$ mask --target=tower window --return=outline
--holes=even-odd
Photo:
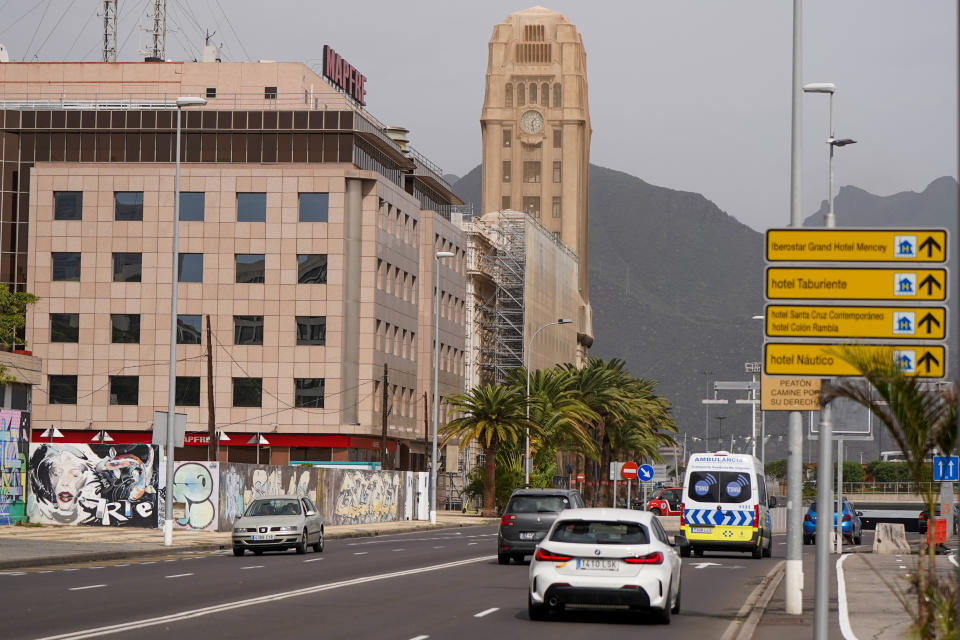
[[[501,199],[501,210],[511,210],[511,197],[508,195],[503,195]]]
[[[562,166],[561,161],[553,161],[553,183],[560,183],[562,180]]]
[[[264,99],[271,99],[276,100],[277,96],[278,90],[276,86],[264,86]]]
[[[505,85],[505,107],[509,108],[513,107],[513,86],[510,82]]]
[[[537,83],[530,83],[529,88],[529,98],[531,104],[536,104],[537,100]]]
[[[543,83],[541,86],[541,104],[544,106],[549,106],[550,101],[549,99],[550,85],[547,83]]]
[[[503,182],[511,182],[511,175],[512,165],[511,161],[502,161]]]
[[[553,148],[562,148],[562,129],[557,128],[553,130]]]
[[[540,217],[540,198],[537,196],[523,196],[522,201],[523,211],[527,213],[532,217],[539,219]]]
[[[523,181],[527,183],[537,183],[541,182],[541,163],[538,161],[524,161],[523,166]]]
[[[503,129],[503,147],[507,148],[512,146],[512,129]]]
[[[525,84],[521,83],[518,83],[517,88],[517,103],[519,107],[525,105]]]
[[[208,99],[215,99],[217,96],[217,91],[216,87],[207,87],[205,93],[205,97]]]
[[[561,196],[553,196],[552,201],[552,218],[561,218]]]
[[[562,94],[561,87],[560,83],[555,83],[553,89],[553,107],[562,107]]]

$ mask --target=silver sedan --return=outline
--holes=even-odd
[[[324,547],[324,525],[317,508],[309,498],[291,495],[265,498],[254,500],[247,508],[242,516],[235,521],[232,533],[232,543],[234,555],[241,557],[248,548],[258,555],[267,550],[283,550],[294,548],[299,555],[305,553],[308,546],[312,546],[315,551],[322,552]]]

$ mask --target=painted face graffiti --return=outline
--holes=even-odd
[[[89,470],[87,462],[70,451],[63,451],[49,459],[49,476],[56,499],[56,508],[60,511],[71,515],[77,508],[77,498],[81,489],[89,479]]]

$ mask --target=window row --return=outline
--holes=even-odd
[[[414,218],[381,198],[379,202],[379,209],[377,219],[377,227],[398,238],[408,245],[415,247],[419,246],[418,221]]]
[[[111,314],[111,343],[139,344],[141,340],[141,314]],[[50,313],[50,342],[55,343],[79,343],[80,315],[76,313]],[[326,316],[296,316],[296,345],[325,346]],[[263,345],[264,316],[235,315],[234,320],[234,345]],[[177,314],[177,344],[200,344],[202,336],[202,323],[200,315]]]
[[[506,83],[504,98],[505,102],[504,106],[511,109],[514,105],[514,96],[516,96],[516,106],[523,106],[527,104],[529,96],[529,104],[534,105],[538,103],[545,107],[549,107],[551,102],[550,98],[551,88],[550,83],[524,82]],[[562,107],[562,88],[560,83],[554,83],[552,87],[553,93],[553,107]],[[538,87],[539,89],[539,102],[538,99]]]
[[[509,128],[504,128],[502,131],[502,146],[508,148],[513,146],[513,130]],[[559,149],[562,148],[562,129],[558,128],[552,128],[552,134],[553,148]]]
[[[523,196],[523,201],[522,210],[527,212],[532,216],[538,219],[540,218],[540,214],[539,197],[533,196]],[[552,196],[552,218],[562,218],[562,203],[561,196]],[[503,195],[501,198],[501,210],[513,210],[513,202],[510,195]]]
[[[416,343],[416,332],[407,330],[384,321],[377,320],[375,326],[375,333],[374,348],[379,351],[413,361],[417,360]]]
[[[241,222],[266,222],[266,193],[260,192],[245,193],[240,191],[236,195],[236,221]],[[119,221],[143,221],[144,192],[140,191],[116,191],[114,195],[114,220]],[[324,192],[316,193],[298,193],[299,222],[328,222],[329,194]],[[54,220],[82,220],[83,191],[54,191]],[[205,192],[181,192],[179,200],[180,206],[179,221],[204,221]]]
[[[294,406],[302,408],[324,408],[325,378],[295,378],[294,383]],[[262,407],[262,378],[234,377],[232,381],[232,407]],[[139,377],[128,375],[109,376],[109,405],[139,405]],[[48,375],[48,392],[49,404],[77,405],[78,396],[78,375]],[[175,406],[200,406],[200,376],[177,376],[175,386]]]
[[[463,351],[441,343],[439,358],[439,362],[440,370],[462,376],[464,375],[465,355]]]
[[[297,284],[325,284],[327,280],[327,254],[297,254]],[[235,254],[235,283],[265,283],[266,254]],[[51,281],[81,281],[82,256],[80,252],[51,252]],[[141,253],[131,252],[114,252],[112,256],[113,260],[113,282],[141,282],[143,274],[143,261]],[[203,253],[179,253],[178,258],[178,282],[203,282]]]
[[[378,258],[377,265],[376,288],[413,304],[417,304],[418,288],[417,276],[409,273]]]
[[[542,170],[540,161],[523,161],[523,182],[528,183],[540,183],[542,179]],[[552,179],[553,183],[558,183],[562,182],[562,161],[553,161]],[[506,160],[502,162],[503,182],[512,182],[512,161]]]
[[[441,258],[440,261],[441,266],[445,266],[452,269],[458,273],[465,273],[466,252],[451,241],[435,233],[434,242],[434,252],[450,252],[455,254],[452,258]]]
[[[440,316],[443,318],[459,324],[464,324],[465,306],[465,301],[451,294],[441,293]]]
[[[387,384],[387,401],[390,415],[403,418],[415,418],[416,416],[418,398],[415,390],[397,385]],[[383,413],[383,382],[374,380],[374,413]]]

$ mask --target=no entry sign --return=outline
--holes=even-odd
[[[637,463],[633,462],[625,462],[621,469],[621,475],[624,479],[629,480],[636,479],[637,475],[638,467]]]

